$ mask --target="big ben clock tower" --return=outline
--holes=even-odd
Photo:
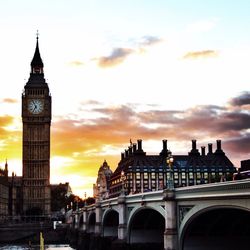
[[[48,85],[44,79],[43,64],[39,51],[38,36],[37,37],[36,47],[34,56],[31,62],[31,70],[29,79],[24,88],[24,91],[22,95],[22,111],[23,133],[23,143],[22,147],[23,157],[23,213],[26,215],[49,215],[51,210],[50,209],[51,198],[50,197],[50,137],[51,115],[51,97]]]

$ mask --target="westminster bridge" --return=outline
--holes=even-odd
[[[201,185],[177,188],[173,190],[165,189],[166,190],[129,195],[122,194],[118,197],[110,199],[101,200],[97,199],[95,204],[80,209],[72,214],[71,221],[71,228],[80,232],[87,234],[91,234],[102,238],[111,237],[129,246],[140,244],[150,244],[154,243],[160,245],[160,249],[170,250],[205,249],[218,249],[222,250],[227,249],[249,249],[250,227],[250,179]]]

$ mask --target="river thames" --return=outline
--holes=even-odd
[[[6,244],[4,245],[0,245],[0,250],[33,250],[40,249],[40,246],[38,245],[30,245],[32,246],[26,245],[10,245]],[[48,250],[75,250],[75,249],[71,247],[67,244],[52,245],[52,244],[50,245],[45,245],[45,249]]]

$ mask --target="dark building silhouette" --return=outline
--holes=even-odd
[[[2,222],[8,214],[8,208],[9,194],[8,177],[8,168],[7,159],[5,165],[4,169],[0,168],[0,222]]]
[[[187,155],[172,155],[172,154],[167,147],[167,140],[163,140],[163,147],[161,152],[157,155],[147,155],[142,148],[142,140],[138,140],[137,143],[131,144],[121,155],[121,159],[110,180],[110,184],[109,197],[114,197],[120,194],[123,185],[127,194],[150,191],[154,191],[166,188],[171,175],[172,173],[174,187],[196,185],[214,182],[224,180],[231,180],[233,175],[236,171],[236,169],[231,161],[227,157],[222,149],[220,140],[217,140],[217,147],[214,152],[212,148],[212,144],[208,144],[208,153],[205,152],[205,147],[201,147],[201,152],[197,149],[196,140],[192,140],[192,147],[190,151]],[[171,157],[173,162],[169,163],[166,161]],[[126,178],[121,178],[124,172]]]
[[[23,172],[22,176],[23,192],[23,205],[22,212],[26,215],[49,215],[51,210],[50,185],[50,137],[51,115],[51,97],[48,85],[45,80],[44,76],[43,65],[39,50],[38,37],[37,38],[36,47],[34,56],[31,62],[31,70],[29,79],[24,87],[24,91],[22,95],[22,111],[23,133]]]
[[[245,179],[250,178],[250,159],[246,159],[248,160],[242,160],[241,163],[241,167],[238,171],[238,172],[234,174],[234,178],[235,180],[240,179]]]
[[[240,170],[241,172],[246,171],[250,171],[250,159],[246,159],[248,160],[242,160],[241,162],[241,166]]]
[[[14,218],[18,219],[22,215],[23,197],[23,191],[22,180],[22,176],[16,176],[13,171],[11,176],[8,177],[9,187],[9,216],[14,216]]]

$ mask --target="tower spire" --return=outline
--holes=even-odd
[[[5,173],[7,177],[8,175],[8,166],[7,157],[6,159],[5,168]]]
[[[40,54],[39,48],[39,44],[38,39],[39,41],[39,34],[37,30],[36,37],[36,47],[35,52],[33,58],[31,62],[31,73],[34,74],[43,74],[43,64]]]

